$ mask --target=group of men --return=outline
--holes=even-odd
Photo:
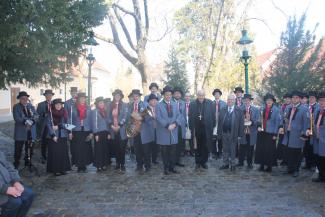
[[[141,97],[142,95],[139,90],[133,90],[129,96],[128,117],[131,118],[133,112],[141,114],[148,109],[152,111],[152,117],[143,117],[140,133],[130,138],[134,147],[137,161],[137,170],[141,170],[144,163],[152,158],[152,162],[157,163],[157,156],[160,151],[165,175],[178,172],[175,167],[185,167],[181,160],[183,156],[187,154],[195,156],[195,168],[208,169],[207,162],[210,156],[223,159],[223,165],[219,168],[234,171],[236,167],[242,167],[246,159],[248,169],[253,169],[255,147],[258,142],[259,132],[263,131],[263,124],[266,128],[265,113],[274,112],[265,110],[266,100],[261,107],[253,105],[253,96],[244,92],[241,87],[236,87],[233,93],[229,94],[226,101],[221,100],[222,93],[221,89],[215,89],[212,94],[215,100],[208,99],[204,90],[199,90],[194,100],[189,92],[184,93],[181,88],[167,86],[163,88],[161,94],[158,92],[159,88],[155,82],[149,86],[150,94],[145,96],[142,102]],[[273,127],[277,129],[273,134],[272,138],[277,141],[277,159],[282,160],[282,165],[290,164],[287,172],[294,173],[295,178],[298,174],[303,152],[305,159],[305,168],[311,169],[317,167],[319,171],[319,177],[313,181],[324,181],[324,134],[323,127],[324,93],[309,92],[309,96],[294,90],[293,94],[285,94],[283,105],[276,105],[280,113],[273,113],[277,122]],[[34,117],[36,113],[39,118],[40,132],[39,137],[43,139],[46,131],[46,124],[42,121],[50,112],[51,99],[54,94],[51,90],[46,90],[44,94],[46,100],[38,105],[37,110],[29,103],[26,92],[21,92],[17,97],[22,105],[14,109],[14,117],[26,117],[21,121],[16,121],[15,130],[15,167],[18,168],[22,147],[27,141],[36,139],[36,133],[32,129],[22,136],[23,128],[30,128],[35,122]],[[73,100],[78,92],[77,88],[71,88],[71,94],[72,98],[65,103],[65,109],[69,111]],[[43,161],[46,161],[46,144],[41,139]],[[148,141],[142,142],[149,137],[151,153],[147,151]],[[273,95],[267,94],[265,98],[275,100]],[[26,150],[25,160],[28,158]]]

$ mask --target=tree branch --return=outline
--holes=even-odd
[[[160,37],[156,39],[152,39],[148,38],[148,41],[151,42],[157,42],[162,40],[167,34],[171,33],[174,29],[174,27],[170,28],[168,25],[168,22],[165,16],[164,18],[166,26],[166,29],[162,35],[161,37],[160,35]]]
[[[126,36],[127,41],[130,47],[135,51],[136,51],[136,48],[135,48],[133,43],[129,32],[123,20],[119,14],[115,6],[113,9],[116,17],[119,22],[121,26],[125,36]]]
[[[142,27],[142,20],[140,10],[139,1],[137,0],[132,0],[134,9],[135,17],[136,32],[136,36],[138,43],[141,39],[142,41],[143,36]]]
[[[207,80],[208,76],[209,72],[210,74],[212,64],[213,64],[215,50],[218,36],[220,24],[221,22],[221,16],[223,12],[224,4],[225,0],[222,0],[222,1],[219,13],[216,29],[214,35],[214,37],[212,45],[211,53],[208,66],[206,71],[202,85],[202,88],[204,88],[204,86]]]
[[[96,33],[94,33],[94,36],[98,39],[104,41],[108,43],[114,44],[114,40],[110,38],[106,37],[102,35],[100,35]]]
[[[148,7],[147,0],[144,0],[144,9],[145,19],[145,23],[146,35],[148,35],[149,27],[149,22]]]
[[[135,19],[136,16],[134,12],[130,11],[119,5],[114,3],[112,6],[113,8],[117,8],[126,14],[133,16]]]
[[[108,11],[108,16],[114,40],[114,43],[116,47],[125,58],[129,61],[135,66],[137,65],[138,59],[127,52],[125,48],[122,45],[119,37],[118,32],[116,28],[116,22],[110,11]]]

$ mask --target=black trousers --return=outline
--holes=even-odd
[[[316,159],[316,164],[319,171],[319,179],[323,180],[324,182],[325,180],[325,157],[321,156],[317,156]]]
[[[142,169],[143,165],[147,168],[150,168],[150,150],[149,148],[151,143],[142,144],[141,140],[141,136],[140,134],[135,137],[134,138],[134,143],[135,153],[136,157],[137,167]]]
[[[213,142],[212,148],[211,149],[211,153],[215,155],[222,156],[222,139],[218,139],[214,137],[212,142]]]
[[[48,131],[47,127],[45,127],[42,133],[41,138],[41,154],[43,159],[47,159],[47,155],[48,143],[47,137],[48,133]]]
[[[206,134],[204,130],[197,132],[196,135],[197,144],[197,148],[195,152],[195,160],[196,164],[201,165],[202,165],[206,164],[208,160],[209,152],[207,145],[207,143]]]
[[[299,171],[302,158],[302,149],[300,148],[294,148],[288,147],[287,150],[287,156],[288,168],[288,172],[294,172]]]
[[[115,139],[114,137],[113,143],[116,153],[115,152],[116,160],[116,164],[119,166],[124,166],[125,164],[125,155],[126,151],[127,139],[126,140],[122,140],[120,134],[120,133],[116,134],[115,135]]]
[[[184,154],[185,148],[185,143],[182,137],[182,131],[181,127],[178,127],[178,144],[176,146],[175,161],[175,163],[180,163],[180,159],[183,152]]]
[[[164,170],[170,170],[174,169],[175,163],[176,145],[161,145],[161,150],[162,158],[164,166]]]
[[[239,154],[238,152],[239,158],[239,163],[242,164],[244,163],[245,157],[248,165],[252,165],[253,160],[254,146],[255,145],[250,145],[250,136],[249,134],[245,134],[246,138],[247,144],[240,144],[239,149]]]
[[[25,165],[28,161],[28,145],[29,145],[27,141],[15,141],[14,158],[14,164],[15,168],[18,168],[20,163],[21,155],[23,147],[25,148],[25,155],[24,159],[25,161]]]
[[[313,147],[310,143],[310,139],[308,139],[305,143],[303,150],[303,152],[305,159],[305,166],[308,168],[314,167],[316,163],[316,157],[313,152]]]
[[[150,153],[148,154],[151,155],[151,162],[155,163],[156,161],[157,163],[157,160],[159,152],[159,148],[160,148],[158,144],[156,142],[155,140],[154,142],[150,143],[149,150]]]

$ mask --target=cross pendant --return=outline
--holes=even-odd
[[[201,114],[198,116],[201,122],[202,119],[202,115]]]

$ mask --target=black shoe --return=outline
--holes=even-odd
[[[253,169],[253,165],[251,164],[250,163],[247,167],[247,169]]]
[[[268,172],[270,172],[268,173],[272,172],[272,167],[268,167],[263,171]]]
[[[294,177],[298,177],[299,175],[299,171],[295,171],[292,176]]]
[[[169,175],[169,173],[167,169],[164,170],[164,175]]]
[[[115,168],[115,170],[119,170],[120,169],[120,165],[116,165]]]
[[[61,175],[67,175],[67,172],[61,172]]]
[[[259,171],[264,171],[264,167],[265,166],[261,165],[258,170]]]
[[[41,162],[41,164],[45,164],[46,162],[46,158],[42,157]]]
[[[195,167],[196,170],[200,169],[201,165],[200,164],[196,164]]]
[[[176,163],[175,165],[179,167],[185,167],[185,165],[181,163]]]
[[[224,165],[219,168],[221,170],[229,169],[229,165]]]
[[[144,172],[149,172],[150,171],[150,167],[145,167]]]
[[[179,172],[174,169],[169,169],[169,172],[176,174],[179,174]]]
[[[104,166],[102,167],[102,171],[106,171],[108,169],[106,168],[108,167]]]
[[[151,162],[154,164],[159,164],[159,162],[155,161]]]
[[[240,163],[236,164],[236,167],[243,167],[245,165],[243,163]]]
[[[203,169],[208,169],[208,168],[207,164],[203,164],[201,165]]]
[[[287,162],[283,161],[280,163],[280,166],[287,166]]]
[[[236,167],[234,166],[230,166],[230,171],[235,171]]]
[[[124,172],[125,170],[126,172],[126,168],[125,165],[121,165],[120,168],[120,170]]]
[[[102,172],[102,168],[97,168],[97,172]]]
[[[143,168],[139,166],[137,166],[135,170],[137,172],[139,172],[143,170]]]
[[[320,183],[321,182],[325,182],[325,179],[322,179],[318,177],[319,178],[314,178],[313,177],[312,182]]]

